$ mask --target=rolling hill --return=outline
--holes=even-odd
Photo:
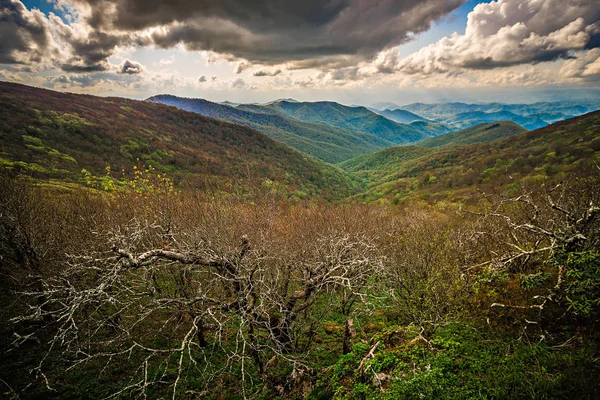
[[[113,171],[130,170],[138,162],[153,166],[157,170],[178,178],[193,175],[219,182],[223,189],[237,182],[274,181],[287,193],[312,194],[323,194],[337,197],[344,196],[350,186],[343,173],[334,167],[305,155],[252,129],[155,103],[117,98],[108,98],[62,93],[10,83],[0,82],[0,111],[3,117],[0,121],[0,168],[23,171],[35,177],[75,181],[80,180],[82,168],[100,176],[108,165]]]
[[[511,121],[502,121],[494,123],[482,123],[466,129],[449,133],[415,143],[419,146],[431,148],[446,146],[458,146],[482,142],[489,142],[503,138],[527,132],[527,129]]]
[[[397,145],[410,143],[430,137],[436,136],[451,131],[445,125],[421,121],[419,123],[405,124],[398,123],[371,111],[364,107],[349,107],[333,102],[296,102],[281,101],[261,106],[264,112],[280,115],[284,114],[297,120],[346,129],[352,131],[369,133]],[[237,108],[248,109],[243,104]],[[257,106],[251,106],[253,111],[257,110]]]
[[[451,146],[425,148],[420,146],[402,146],[382,150],[375,153],[358,157],[340,164],[356,181],[363,185],[363,192],[357,197],[364,201],[385,200],[395,202],[413,198],[436,200],[447,199],[461,201],[471,198],[476,188],[485,191],[490,190],[511,191],[527,185],[539,185],[549,179],[559,182],[578,168],[592,168],[587,164],[600,162],[600,111],[557,123],[544,128],[515,135],[489,142],[482,142],[455,147]],[[481,135],[467,130],[451,135],[453,143],[467,142]]]
[[[298,120],[290,117],[283,113],[274,112],[269,106],[249,105],[234,107],[201,99],[182,98],[169,95],[158,95],[147,99],[148,102],[157,103],[173,106],[188,111],[242,125],[255,129],[302,152],[313,156],[327,162],[336,163],[363,154],[396,144],[383,138],[367,133],[344,129],[339,127],[323,125]]]

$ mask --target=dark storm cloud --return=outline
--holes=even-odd
[[[308,0],[300,1],[278,0],[209,0],[187,1],[137,0],[73,0],[90,6],[91,14],[86,20],[95,30],[107,32],[114,30],[136,32],[146,28],[161,26],[164,28],[152,33],[151,40],[156,46],[168,48],[182,42],[189,50],[209,50],[267,64],[342,56],[353,56],[352,61],[369,59],[382,49],[408,41],[411,34],[426,31],[433,22],[460,6],[466,0]]]
[[[0,63],[18,63],[39,62],[47,52],[51,40],[45,17],[40,11],[29,11],[21,2],[14,0],[0,0]]]
[[[253,76],[258,77],[266,77],[268,76],[273,77],[278,75],[282,72],[281,69],[269,70],[263,70],[254,71]]]
[[[60,66],[61,70],[65,72],[78,73],[83,73],[98,72],[105,71],[109,69],[108,63],[102,63],[90,65],[75,64],[71,64],[65,63]]]
[[[116,35],[93,31],[84,37],[76,39],[74,38],[69,41],[74,53],[82,60],[83,64],[90,65],[96,64],[106,59],[112,55],[115,47],[127,41],[129,37],[122,35]]]

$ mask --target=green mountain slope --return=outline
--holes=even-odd
[[[408,198],[465,200],[469,198],[475,189],[488,190],[515,190],[525,184],[539,185],[548,178],[560,182],[569,173],[590,163],[600,162],[600,112],[595,112],[536,130],[493,141],[456,147],[421,148],[416,146],[395,147],[353,159],[340,164],[357,181],[363,185],[363,193],[358,197],[367,201],[382,199],[398,201]]]
[[[148,98],[148,102],[170,105],[184,110],[250,127],[259,131],[298,150],[327,162],[336,163],[363,154],[375,151],[395,144],[385,139],[372,134],[345,129],[338,127],[306,122],[291,118],[284,113],[275,111],[261,106],[243,106],[235,107],[211,102],[201,99],[190,99],[167,95],[161,95]]]
[[[333,102],[295,102],[281,101],[261,106],[264,109],[277,114],[285,113],[289,116],[302,121],[332,126],[354,131],[370,133],[395,144],[407,144],[430,137],[440,135],[451,130],[442,124],[422,121],[406,124],[401,124],[371,111],[364,107],[349,107]]]
[[[307,156],[254,130],[159,104],[118,98],[107,98],[62,93],[15,84],[0,82],[0,113],[3,117],[0,121],[0,168],[22,170],[36,177],[78,181],[84,168],[97,175],[103,174],[106,167],[110,166],[113,171],[130,170],[138,161],[178,178],[191,174],[218,181],[222,187],[246,180],[273,180],[290,192],[342,196],[348,192],[350,186],[343,173],[334,167]]]
[[[441,135],[440,136],[424,140],[417,143],[418,146],[426,147],[430,148],[446,146],[458,146],[482,142],[489,142],[503,138],[527,132],[528,130],[511,121],[501,121],[496,123],[482,123],[466,129]]]

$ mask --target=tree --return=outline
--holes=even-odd
[[[340,291],[364,300],[376,284],[382,265],[382,259],[375,245],[377,238],[369,213],[361,213],[352,208],[318,206],[290,207],[270,201],[248,205],[229,201],[193,201],[188,198],[181,200],[166,229],[162,214],[149,213],[147,209],[124,225],[114,227],[99,235],[98,249],[70,256],[67,269],[43,280],[43,290],[26,292],[34,299],[44,298],[43,307],[31,302],[33,308],[29,315],[19,317],[14,321],[49,319],[52,332],[48,350],[61,352],[73,368],[102,361],[108,365],[125,361],[133,371],[130,383],[117,393],[131,392],[142,394],[159,386],[170,384],[173,398],[177,397],[184,381],[196,370],[210,379],[227,370],[240,376],[244,391],[251,386],[244,381],[255,374],[262,376],[278,361],[289,363],[297,376],[309,370],[302,360],[312,340],[312,312],[321,299]],[[43,373],[43,359],[38,372]]]
[[[570,182],[557,185],[549,189],[528,190],[516,197],[495,199],[487,197],[491,203],[488,212],[474,214],[479,216],[488,238],[500,244],[501,249],[488,243],[481,244],[496,251],[489,261],[476,265],[472,269],[484,267],[497,272],[505,271],[518,275],[523,290],[535,292],[528,304],[508,304],[496,302],[491,307],[501,309],[507,308],[536,311],[539,318],[545,309],[552,307],[559,312],[551,315],[560,317],[566,314],[597,316],[600,281],[598,270],[598,253],[600,242],[600,181],[597,175],[587,173],[582,176],[573,176]],[[529,323],[538,324],[530,319]]]

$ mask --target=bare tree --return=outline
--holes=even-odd
[[[492,251],[488,261],[469,267],[471,271],[484,268],[518,274],[524,279],[541,277],[553,279],[553,283],[548,285],[545,291],[532,297],[529,304],[515,304],[493,303],[492,308],[507,308],[537,311],[538,317],[547,305],[559,303],[564,300],[567,269],[564,256],[575,252],[598,251],[600,243],[600,186],[597,176],[588,174],[582,177],[573,177],[571,182],[555,185],[548,189],[529,190],[518,196],[512,197],[499,197],[485,196],[490,203],[489,210],[485,212],[468,212],[479,217],[482,229],[482,245]]]
[[[173,399],[177,397],[183,381],[195,370],[210,378],[228,370],[239,370],[243,381],[252,377],[251,371],[263,376],[277,359],[292,364],[296,375],[309,371],[302,358],[312,339],[305,329],[317,299],[342,291],[364,301],[377,282],[383,261],[376,246],[377,237],[366,218],[353,211],[314,206],[292,208],[272,203],[247,205],[222,202],[201,202],[183,203],[169,218],[168,227],[164,226],[163,213],[136,217],[124,226],[117,226],[99,235],[100,247],[94,251],[68,256],[68,267],[55,276],[44,278],[42,290],[24,293],[39,302],[31,302],[31,313],[15,318],[14,323],[51,318],[53,333],[49,345],[49,354],[57,351],[72,362],[70,368],[103,361],[108,365],[125,360],[136,365],[130,383],[115,395],[127,392],[145,395],[150,387],[170,385]],[[43,377],[45,357],[39,365],[38,371]],[[243,395],[249,385],[242,381]],[[151,217],[157,218],[161,223],[151,221]]]

